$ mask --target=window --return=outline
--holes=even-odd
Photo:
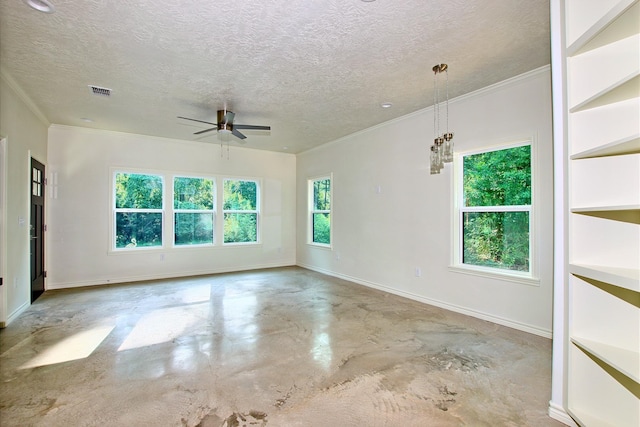
[[[258,222],[259,190],[257,182],[252,180],[243,180],[225,179],[223,187],[223,206],[224,228],[224,243],[254,243],[258,241]]]
[[[163,224],[163,176],[156,175],[116,172],[115,177],[115,207],[114,211],[115,219],[115,249],[128,248],[153,247],[162,246],[163,242],[162,228]]]
[[[310,205],[310,239],[311,243],[323,245],[330,245],[331,241],[331,177],[323,177],[309,181]]]
[[[191,177],[175,177],[173,182],[174,232],[174,242],[175,246],[213,244],[214,240],[214,179]]]
[[[502,271],[525,273],[531,274],[532,175],[531,142],[525,144],[460,156],[458,166],[462,165],[461,177],[458,184],[458,211],[459,231],[458,264]]]

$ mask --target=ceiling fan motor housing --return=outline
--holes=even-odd
[[[229,133],[233,132],[233,124],[232,124],[234,113],[230,111],[224,110],[217,110],[217,120],[218,132]]]

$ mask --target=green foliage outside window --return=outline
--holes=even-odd
[[[330,210],[331,193],[331,186],[330,179],[321,179],[313,182],[313,196],[314,210]]]
[[[466,264],[518,271],[529,271],[529,212],[464,212],[463,217],[463,262]]]
[[[330,245],[330,226],[331,180],[327,178],[313,181],[312,234],[312,242]]]
[[[318,243],[326,244],[330,244],[330,214],[324,213],[313,214],[313,242]]]
[[[518,271],[530,271],[530,241],[529,230],[531,195],[531,147],[528,145],[465,156],[463,160],[463,196],[464,204],[462,216],[463,250],[463,263],[466,264]]]
[[[162,177],[157,175],[118,173],[116,175],[116,209],[120,208],[127,209],[163,209],[163,186]]]
[[[176,212],[174,216],[174,240],[176,245],[213,244],[213,229],[214,183],[212,179],[188,177],[175,177],[174,182],[174,208]]]
[[[115,185],[115,205],[116,209],[115,218],[116,248],[162,246],[163,181],[161,176],[156,175],[117,173]]]
[[[212,210],[214,201],[213,196],[213,180],[209,179],[188,177],[176,177],[174,180],[174,209],[181,209],[204,210]]]
[[[257,228],[258,216],[257,207],[258,205],[257,182],[244,180],[225,180],[223,187],[224,232],[224,243],[242,243],[257,242],[258,226]]]

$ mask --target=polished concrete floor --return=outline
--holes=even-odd
[[[5,426],[523,426],[560,426],[546,415],[550,391],[551,341],[546,339],[426,305],[299,268],[294,267],[200,277],[48,292],[0,334],[0,425]]]

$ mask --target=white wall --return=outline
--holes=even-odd
[[[30,157],[34,158],[46,165],[47,161],[47,121],[15,83],[10,76],[0,71],[0,138],[6,138],[6,208],[3,212],[4,236],[5,241],[0,250],[4,268],[4,284],[0,289],[0,323],[8,324],[30,305],[30,249],[29,245],[30,201]]]
[[[48,198],[49,229],[47,251],[48,289],[221,272],[295,264],[295,181],[296,159],[294,155],[241,148],[232,145],[227,159],[226,145],[222,158],[220,144],[174,140],[123,133],[53,125],[49,131],[49,173],[57,173],[57,198]],[[262,244],[231,247],[219,245],[208,248],[171,248],[171,230],[165,227],[166,245],[163,249],[121,253],[110,253],[111,184],[113,168],[174,173],[216,175],[220,186],[222,177],[259,178],[262,183]]]
[[[433,139],[433,117],[431,108],[379,125],[298,155],[297,176],[297,261],[299,265],[394,293],[549,337],[551,333],[552,309],[553,221],[551,89],[549,68],[545,67],[450,102],[450,129],[455,132],[455,151],[465,151],[532,137],[536,138],[538,165],[537,197],[538,217],[538,283],[534,285],[459,273],[449,269],[452,247],[452,166],[448,164],[441,175],[429,175],[429,148]],[[332,250],[307,245],[307,179],[333,172]],[[422,269],[422,277],[415,277],[416,266]]]

